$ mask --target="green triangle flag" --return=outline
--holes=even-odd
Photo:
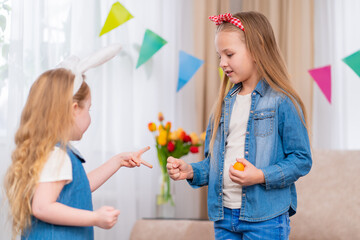
[[[343,59],[344,62],[360,77],[360,50]]]
[[[134,18],[133,17],[123,5],[119,2],[115,2],[112,6],[108,15],[105,23],[101,31],[99,36],[101,36],[106,33],[114,29],[132,18]]]
[[[155,33],[148,29],[145,32],[145,33],[138,60],[136,67],[136,69],[147,61],[161,48],[168,42]]]

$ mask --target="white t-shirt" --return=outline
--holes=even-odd
[[[50,153],[47,162],[46,162],[42,171],[40,175],[40,179],[39,182],[52,182],[64,180],[67,180],[67,184],[71,182],[72,180],[72,165],[71,160],[67,153],[62,149],[56,146],[55,146],[53,151],[51,152]]]
[[[230,167],[236,163],[236,158],[244,158],[245,139],[247,126],[251,104],[251,93],[246,95],[237,95],[236,100],[234,104],[231,116],[229,128],[229,132],[227,138],[225,149],[225,155],[223,175],[223,203],[225,207],[232,209],[236,209],[241,208],[242,190],[241,185],[232,181],[229,176],[229,171]]]

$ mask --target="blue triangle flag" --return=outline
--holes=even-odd
[[[204,61],[197,58],[183,51],[179,51],[179,73],[177,91],[178,92],[193,76],[202,65]]]

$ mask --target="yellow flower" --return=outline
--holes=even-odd
[[[205,142],[206,134],[206,132],[202,132],[204,133],[201,133],[200,138],[202,142]]]
[[[198,135],[194,132],[193,132],[189,135],[191,138],[192,144],[194,145],[199,143],[199,139]]]
[[[170,132],[169,137],[170,140],[175,141],[179,139],[176,131],[172,132]]]
[[[158,131],[159,129],[159,134],[160,132],[165,130],[163,126],[164,125],[159,124]]]
[[[161,131],[160,132],[159,136],[157,140],[158,140],[158,144],[162,145],[160,146],[165,146],[167,143],[167,132],[163,130]]]

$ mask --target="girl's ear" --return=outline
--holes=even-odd
[[[74,102],[72,105],[72,109],[74,117],[79,109],[79,106],[77,102]]]

